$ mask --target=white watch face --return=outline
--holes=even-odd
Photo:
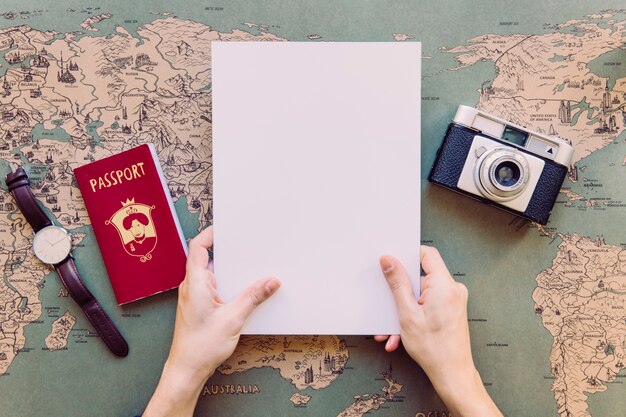
[[[44,228],[35,234],[33,242],[33,247],[35,255],[43,262],[49,264],[55,264],[60,262],[66,258],[70,253],[71,249],[71,239],[67,231],[60,227],[51,225]]]

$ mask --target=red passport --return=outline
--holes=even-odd
[[[118,303],[123,304],[178,287],[184,278],[187,252],[187,246],[173,204],[170,194],[153,145],[149,143],[77,168],[74,172]]]

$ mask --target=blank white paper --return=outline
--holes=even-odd
[[[420,199],[420,43],[213,42],[212,49],[214,266],[219,295],[228,303],[258,278],[274,276],[283,282],[278,292],[255,311],[244,326],[244,334],[398,334],[399,325],[395,303],[379,266],[379,256],[390,253],[399,258],[409,271],[415,294],[419,295]]]

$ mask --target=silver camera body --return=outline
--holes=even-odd
[[[532,131],[474,108],[461,105],[447,131],[429,177],[430,181],[462,193],[534,221],[545,224],[552,209],[556,198],[567,172],[573,153],[573,147],[563,139]],[[461,166],[459,161],[463,158],[465,163]]]

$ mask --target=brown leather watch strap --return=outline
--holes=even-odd
[[[54,266],[65,287],[71,296],[81,308],[111,352],[119,356],[127,356],[129,348],[125,340],[95,298],[81,280],[72,257],[68,256],[67,258]],[[20,167],[14,172],[8,174],[6,178],[7,187],[13,196],[19,208],[33,228],[35,232],[53,224],[46,214],[41,208],[31,191],[29,178],[24,169]]]
[[[29,186],[30,182],[29,178],[24,169],[20,167],[14,172],[9,173],[6,177],[6,183],[9,191],[13,196],[19,208],[33,228],[34,231],[36,232],[47,226],[52,225],[52,222],[41,208],[31,191]]]
[[[98,302],[81,280],[72,257],[68,257],[63,261],[55,265],[56,270],[64,285],[71,296],[81,308],[100,336],[111,352],[118,356],[127,356],[129,349],[127,343]]]

